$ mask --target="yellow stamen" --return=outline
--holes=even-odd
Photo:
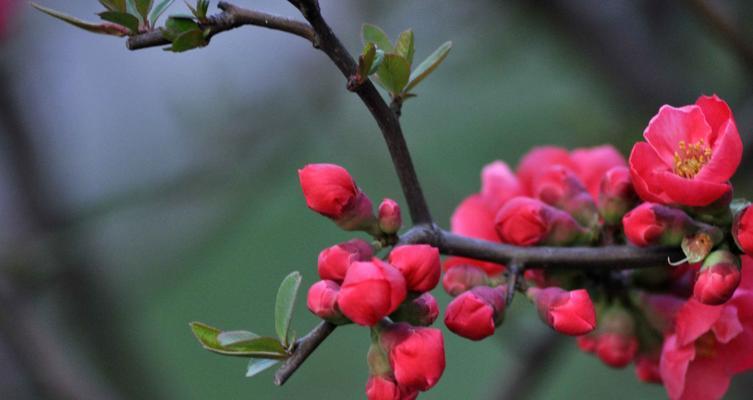
[[[711,148],[706,145],[702,138],[697,142],[688,145],[683,139],[678,144],[678,150],[674,152],[674,172],[679,176],[690,179],[694,177],[710,159],[712,154]]]

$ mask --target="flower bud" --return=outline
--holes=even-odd
[[[459,265],[451,268],[446,271],[443,277],[443,286],[446,292],[452,296],[457,296],[477,286],[487,285],[491,282],[488,276],[482,269],[472,265]]]
[[[371,200],[357,187],[347,170],[340,166],[332,164],[309,164],[298,171],[300,182],[308,207],[317,212],[331,219],[344,230],[364,230],[373,232],[377,221],[373,213]]]
[[[402,390],[395,381],[394,378],[387,376],[370,376],[366,385],[366,394],[368,400],[414,400],[418,394],[416,390]]]
[[[659,362],[659,354],[654,355],[640,355],[636,358],[635,367],[635,372],[638,379],[639,380],[645,383],[655,383],[659,384],[662,383]]]
[[[372,326],[396,310],[406,297],[406,289],[405,280],[400,272],[392,266],[374,257],[373,261],[362,262],[354,262],[348,270],[340,290],[338,305],[343,314],[357,324],[364,326]]]
[[[592,333],[584,335],[576,336],[576,342],[578,347],[582,352],[589,353],[595,353],[598,342],[596,336]]]
[[[444,342],[442,333],[439,329],[422,327],[414,327],[406,323],[381,325],[380,344],[387,354],[396,381],[400,387],[410,390],[426,391],[435,385],[439,380],[445,368]]]
[[[508,165],[502,161],[495,161],[483,167],[481,175],[481,198],[488,208],[495,212],[501,208],[509,199],[523,194],[521,186],[517,177],[510,169]]]
[[[627,163],[623,155],[611,145],[603,145],[594,147],[574,149],[569,156],[576,165],[575,171],[593,198],[598,200],[601,182],[606,173],[611,169],[617,167],[626,167]]]
[[[548,167],[554,165],[561,165],[574,171],[578,166],[571,160],[569,152],[565,149],[553,146],[542,146],[534,148],[525,155],[523,157],[518,165],[517,172],[518,177],[523,189],[528,193],[532,193],[533,182],[539,173]]]
[[[507,202],[497,214],[495,220],[495,229],[502,242],[519,246],[550,245],[563,246],[588,243],[592,238],[591,234],[583,228],[567,213],[550,206],[538,200],[525,197],[516,197]]]
[[[336,282],[329,280],[320,280],[310,287],[307,300],[307,306],[312,313],[323,319],[337,324],[341,324],[347,322],[347,320],[340,311],[337,305],[340,287]]]
[[[732,230],[732,234],[735,242],[740,249],[749,256],[753,256],[753,208],[749,205],[741,210],[735,215]]]
[[[471,340],[478,341],[494,334],[495,329],[502,321],[506,305],[506,287],[502,286],[495,288],[483,286],[478,286],[460,295],[451,301],[445,312],[445,324],[453,333]]]
[[[438,249],[429,245],[422,244],[420,245],[404,245],[395,247],[389,254],[389,263],[399,270],[405,278],[408,290],[412,292],[424,292],[432,290],[438,284],[441,273],[441,263]]]
[[[373,249],[369,243],[360,239],[352,239],[352,240],[332,246],[320,252],[318,259],[318,272],[321,279],[342,282],[345,277],[347,270],[352,263],[358,261],[367,261],[371,259],[373,255]]]
[[[740,264],[740,260],[737,256],[726,250],[718,250],[711,253],[704,262],[698,274],[697,279],[693,288],[693,297],[698,301],[704,304],[711,305],[721,305],[731,298],[741,281]]]
[[[595,309],[587,291],[583,289],[568,291],[555,287],[541,288],[529,288],[526,295],[535,303],[540,317],[544,322],[558,332],[572,336],[584,335],[592,331],[596,326]]]
[[[387,198],[383,200],[378,209],[378,221],[380,230],[387,234],[394,234],[398,232],[402,223],[400,207],[396,201]]]
[[[623,368],[632,362],[638,349],[638,342],[635,336],[626,336],[614,333],[604,333],[599,336],[597,342],[596,353],[603,363],[614,368]]]
[[[629,169],[623,166],[619,166],[611,169],[606,172],[601,182],[599,196],[598,206],[599,212],[607,225],[618,225],[625,214],[633,208],[638,203],[638,197],[631,182]]]
[[[654,203],[645,202],[623,216],[623,226],[626,237],[634,245],[643,247],[653,245],[680,245],[685,235],[692,232],[693,221],[686,213],[678,209]]]
[[[393,321],[406,322],[416,326],[428,326],[434,323],[438,316],[439,312],[438,305],[435,298],[428,291],[411,300],[403,302],[394,313],[389,316]]]
[[[593,199],[576,175],[572,171],[561,165],[554,165],[539,173],[533,181],[533,196],[546,203],[567,212],[574,217],[576,221],[582,225],[588,227],[592,227],[597,224],[599,218],[596,206]]]

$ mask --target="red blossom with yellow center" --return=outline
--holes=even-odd
[[[731,111],[726,102],[715,95],[700,97],[695,104],[677,108],[665,104],[652,119],[644,132],[645,142],[639,142],[634,146],[629,160],[631,175],[636,191],[643,200],[665,204],[699,207],[709,205],[730,191],[731,187],[728,181],[737,169],[742,157],[742,143]]]

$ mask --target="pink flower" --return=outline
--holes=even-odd
[[[376,222],[376,218],[373,214],[372,204],[368,197],[358,188],[347,170],[340,166],[332,164],[309,164],[298,171],[300,182],[308,207],[317,212],[333,220],[342,228],[346,230],[369,230]]]
[[[444,322],[449,329],[454,333],[465,338],[476,341],[483,339],[494,334],[495,327],[501,323],[506,304],[505,300],[506,292],[505,287],[492,288],[484,286],[478,286],[460,295],[451,301],[446,310]]]
[[[457,265],[447,270],[443,277],[443,286],[446,292],[452,296],[456,296],[477,286],[485,285],[490,282],[488,275],[482,269],[472,265]]]
[[[500,242],[499,238],[496,233],[494,226],[494,221],[495,213],[488,206],[480,194],[474,194],[465,199],[455,210],[450,220],[451,230],[454,233],[465,236],[495,242]],[[454,265],[475,265],[483,269],[490,274],[496,274],[504,270],[504,266],[494,263],[466,258],[458,257],[449,257],[445,263],[444,268],[447,269]]]
[[[637,246],[662,245],[679,245],[692,223],[690,217],[681,210],[674,208],[647,202],[640,205],[623,216],[623,227],[626,238],[633,244]]]
[[[318,272],[321,279],[334,281],[341,283],[345,277],[347,270],[352,263],[358,261],[367,261],[371,259],[373,255],[373,250],[370,244],[363,240],[359,239],[352,239],[352,240],[332,246],[319,253],[318,260]]]
[[[733,223],[732,232],[734,239],[740,249],[748,255],[753,257],[753,207],[747,206],[736,215]]]
[[[388,354],[389,362],[394,374],[395,379],[399,386],[410,390],[427,391],[438,382],[445,368],[444,340],[441,331],[435,328],[415,327],[405,323],[388,325],[381,333],[381,342],[382,346]]]
[[[516,175],[512,172],[507,164],[499,160],[486,165],[482,170],[481,178],[482,182],[480,195],[482,200],[490,211],[495,212],[501,208],[507,200],[519,195],[523,194],[520,183]]]
[[[624,215],[638,203],[638,197],[634,190],[630,177],[629,169],[625,167],[614,167],[606,172],[601,182],[600,191],[598,198],[598,206],[599,212],[607,223],[611,225],[618,225]]]
[[[632,362],[638,350],[638,342],[635,336],[621,334],[614,332],[609,332],[598,336],[595,352],[602,362],[607,365],[614,368],[623,368]]]
[[[729,180],[737,169],[742,157],[742,143],[731,111],[726,103],[715,95],[700,97],[695,104],[677,108],[666,105],[661,107],[658,114],[652,119],[644,132],[645,142],[639,142],[633,148],[629,161],[633,183],[638,194],[643,200],[665,204],[676,204],[696,207],[709,205],[730,190]]]
[[[693,299],[689,300],[677,314],[675,334],[670,336],[665,340],[660,361],[661,376],[670,399],[675,400],[703,399],[708,400],[721,399],[729,386],[732,376],[753,368],[753,292],[743,289],[738,289],[732,299],[724,305],[718,306],[705,305]]]
[[[739,258],[730,252],[725,250],[717,250],[708,255],[699,272],[693,290],[693,298],[701,303],[709,305],[719,305],[724,303],[730,299],[740,283],[741,278]]]
[[[522,158],[517,169],[517,174],[521,185],[525,193],[530,194],[532,193],[534,181],[541,172],[554,165],[560,165],[572,171],[577,170],[577,166],[572,160],[568,151],[562,148],[553,146],[544,146],[540,147],[535,147]]]
[[[388,198],[383,200],[378,209],[378,219],[380,228],[384,233],[391,234],[397,233],[400,228],[402,223],[401,212],[399,205],[393,200]]]
[[[307,305],[311,312],[321,318],[332,322],[342,320],[343,316],[337,307],[337,303],[340,287],[336,282],[328,280],[321,280],[312,285],[308,292]]]
[[[368,400],[412,400],[416,398],[418,394],[415,390],[411,391],[400,388],[393,378],[385,376],[370,376],[366,385],[366,394]]]
[[[502,242],[520,246],[547,245],[569,245],[588,240],[587,232],[568,213],[552,207],[536,199],[525,197],[516,197],[507,202],[496,216],[494,222],[497,233]]]
[[[625,159],[621,153],[611,145],[602,145],[597,147],[575,149],[570,153],[570,157],[576,166],[575,171],[593,198],[598,200],[601,182],[608,170],[617,167],[627,167]]]
[[[357,324],[365,326],[373,326],[397,309],[406,297],[406,287],[405,280],[400,272],[390,265],[374,257],[373,261],[363,262],[354,262],[348,270],[340,291],[338,305],[343,314]]]
[[[541,318],[544,322],[555,330],[566,335],[577,336],[589,333],[596,327],[596,319],[593,304],[587,291],[583,289],[568,291],[555,287],[549,287],[544,289],[536,288],[528,288],[527,295],[534,302]]]
[[[438,284],[441,273],[441,263],[438,249],[429,245],[404,245],[395,247],[390,253],[389,258],[389,263],[399,270],[405,278],[408,290],[414,292],[424,292],[432,290]]]

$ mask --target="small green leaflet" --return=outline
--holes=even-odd
[[[300,273],[296,271],[288,275],[282,282],[278,290],[275,307],[275,330],[281,342],[287,349],[292,345],[291,340],[292,335],[290,327],[293,311],[298,290],[300,286],[302,278]]]
[[[409,81],[404,90],[408,92],[417,85],[437,68],[442,63],[449,53],[453,43],[449,41],[443,44],[421,63],[416,68],[410,75]]]

